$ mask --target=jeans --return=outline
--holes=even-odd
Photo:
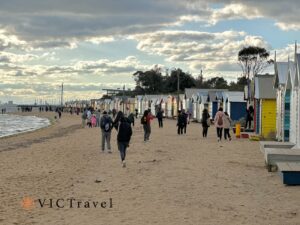
[[[250,130],[251,128],[251,120],[247,119],[246,121],[246,125],[245,127],[247,130],[247,126]]]
[[[106,150],[105,149],[105,143],[106,141],[108,150],[112,149],[111,148],[110,142],[111,136],[111,131],[107,132],[106,133],[103,129],[102,131],[102,151]]]
[[[158,118],[158,121],[159,127],[163,127],[163,119],[162,118]]]
[[[96,127],[100,127],[100,118],[97,118],[96,121]]]
[[[231,139],[230,132],[229,134],[230,129],[228,128],[225,129],[224,127],[224,139],[227,140],[227,136],[230,140]]]
[[[151,128],[150,124],[145,124],[143,125],[144,133],[144,141],[150,140],[149,139],[151,132]]]
[[[178,125],[177,133],[179,134],[183,134],[183,132],[184,126],[182,125]]]
[[[129,143],[127,142],[118,142],[118,148],[120,152],[121,161],[124,161],[126,156],[126,150],[128,146]]]
[[[221,128],[217,127],[217,136],[221,141],[222,137],[222,133],[223,129],[221,126]]]
[[[204,125],[202,133],[203,137],[207,137],[208,129],[208,128],[209,127],[205,126]]]

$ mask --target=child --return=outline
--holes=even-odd
[[[92,127],[95,127],[97,122],[96,116],[93,114],[91,118],[91,121]]]
[[[227,140],[227,135],[229,139],[229,141],[231,141],[230,130],[230,124],[232,121],[227,112],[223,113],[225,114],[223,118],[224,135],[224,139]]]

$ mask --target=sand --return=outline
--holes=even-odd
[[[116,144],[116,130],[112,134],[112,154],[100,152],[100,128],[80,128],[81,121],[80,116],[63,114],[63,118],[46,129],[7,138],[0,139],[0,224],[7,225],[13,224],[27,225],[31,224],[52,225],[96,225],[171,224],[213,225],[220,224],[249,224],[295,225],[300,224],[300,186],[284,186],[277,173],[268,173],[264,166],[264,160],[259,148],[258,142],[251,142],[247,140],[234,139],[230,142],[217,142],[214,128],[209,128],[209,137],[205,139],[201,138],[201,124],[194,123],[190,124],[186,135],[178,136],[176,132],[176,122],[172,120],[164,120],[164,129],[159,129],[156,119],[152,125],[152,133],[150,142],[144,144],[142,128],[138,119],[134,128],[134,133],[127,156],[127,168],[122,168]],[[90,208],[78,207],[69,208],[67,198],[74,198],[79,201],[89,201]],[[65,203],[63,208],[45,206],[41,208],[38,199],[47,203],[50,198],[54,200],[63,199],[58,204]],[[106,202],[106,208],[91,207],[93,201]],[[42,116],[54,117],[51,113],[43,113]],[[26,200],[25,209],[21,203],[26,196]],[[112,208],[109,207],[112,200]]]

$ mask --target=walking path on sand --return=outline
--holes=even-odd
[[[112,134],[112,154],[102,154],[100,148],[100,128],[80,128],[81,120],[80,116],[63,114],[63,118],[52,126],[38,131],[11,137],[0,139],[0,224],[29,225],[33,224],[62,225],[97,225],[106,224],[121,225],[148,224],[178,225],[189,224],[193,225],[212,224],[250,224],[295,225],[300,224],[300,186],[284,186],[276,173],[268,173],[264,166],[264,161],[257,142],[234,139],[230,142],[217,142],[214,128],[210,127],[207,140],[201,137],[201,125],[193,122],[188,126],[187,135],[177,136],[175,120],[164,120],[164,128],[159,130],[157,120],[153,121],[150,142],[143,143],[143,131],[138,118],[126,159],[127,167],[122,169],[116,142],[116,130]],[[51,208],[47,205],[41,208],[37,199],[50,199],[65,199],[59,202],[64,208]],[[74,198],[79,201],[90,201],[90,208],[77,207],[69,208],[67,198]],[[25,196],[35,200],[33,205],[22,207],[22,200]],[[107,202],[106,208],[92,207],[92,201]],[[110,198],[112,199],[113,207],[109,208]],[[44,116],[54,115],[43,113]]]

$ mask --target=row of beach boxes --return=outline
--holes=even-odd
[[[217,96],[212,99],[208,99],[207,95],[202,94],[198,94],[194,95],[190,98],[186,98],[186,95],[173,96],[153,95],[137,96],[134,98],[119,98],[99,100],[92,103],[92,106],[101,110],[111,111],[114,109],[117,111],[122,111],[127,114],[134,113],[138,112],[139,115],[142,115],[144,111],[150,109],[152,114],[155,116],[158,110],[163,110],[163,116],[170,118],[177,117],[178,113],[178,110],[185,110],[186,113],[190,114],[192,120],[196,121],[201,122],[202,116],[202,111],[206,108],[213,119],[219,107],[223,107],[223,110],[228,112],[232,120],[236,121],[241,119],[245,117],[246,113],[247,104],[244,98],[244,92],[233,92],[226,98]]]

